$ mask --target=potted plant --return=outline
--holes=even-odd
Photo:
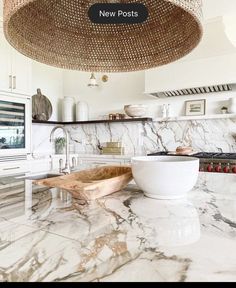
[[[228,108],[224,106],[221,108],[221,113],[224,114],[228,113]]]
[[[58,154],[65,154],[65,150],[66,140],[64,137],[57,137],[55,140],[55,153]]]

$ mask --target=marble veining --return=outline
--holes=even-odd
[[[63,282],[82,281],[104,282],[111,281],[174,281],[178,282],[205,281],[236,281],[236,175],[205,173],[200,173],[197,185],[188,195],[187,199],[167,201],[163,201],[146,198],[136,185],[130,185],[124,190],[94,201],[80,201],[73,198],[69,193],[56,188],[50,189],[44,187],[32,185],[31,181],[26,180],[23,191],[18,189],[20,183],[9,179],[0,180],[0,282],[47,281]],[[9,184],[13,192],[9,195]]]
[[[181,145],[188,146],[192,146],[195,151],[216,152],[236,152],[236,119],[216,119],[212,120],[208,120],[175,121],[171,122],[150,122],[142,123],[138,122],[128,123],[122,123],[100,124],[93,125],[89,124],[81,125],[67,126],[70,133],[71,141],[75,148],[75,153],[88,154],[99,154],[99,146],[110,141],[121,141],[125,149],[125,155],[144,155],[147,153],[166,150],[171,151],[175,151],[176,147]],[[52,127],[48,126],[33,125],[38,128],[33,130],[33,152],[48,151],[48,147],[52,146],[48,141]]]

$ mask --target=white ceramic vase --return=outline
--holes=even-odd
[[[70,97],[65,97],[62,101],[62,121],[65,122],[73,122],[74,120],[74,98]]]
[[[87,103],[83,101],[79,101],[76,105],[76,121],[88,121],[89,119],[89,107]]]
[[[236,97],[235,98],[231,98],[229,99],[229,103],[228,110],[229,108],[229,113],[236,114]]]
[[[161,116],[162,118],[166,118],[167,116],[167,111],[166,107],[167,109],[166,104],[163,104],[161,107]]]

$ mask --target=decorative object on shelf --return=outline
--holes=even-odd
[[[41,89],[37,89],[37,94],[32,96],[32,119],[36,120],[47,121],[51,118],[52,112],[53,111],[51,102],[50,101],[46,96],[42,95]]]
[[[95,88],[99,86],[98,84],[94,73],[91,73],[91,76],[89,82],[88,87],[93,88]]]
[[[126,148],[122,147],[122,143],[120,142],[107,142],[105,147],[101,146],[100,148],[101,154],[106,155],[124,155],[125,151],[125,149]]]
[[[120,142],[107,142],[106,145],[106,147],[111,148],[118,148],[122,147],[122,143]]]
[[[59,137],[55,139],[55,154],[65,154],[66,139],[63,137]]]
[[[103,75],[101,79],[103,80],[101,81],[105,83],[108,82],[108,78],[109,79],[107,75]]]
[[[114,120],[114,116],[115,118],[114,114],[109,114],[109,120]]]
[[[172,112],[171,106],[172,105],[168,104],[166,106],[166,117],[168,118],[173,117]]]
[[[105,114],[101,114],[103,115],[98,116],[98,119],[103,120],[109,120],[109,115]]]
[[[64,99],[62,101],[62,121],[65,122],[73,122],[74,120],[74,98],[72,97],[64,97]]]
[[[147,112],[147,107],[148,109],[147,105],[139,104],[135,104],[137,105],[125,105],[124,108],[125,113],[130,117],[134,118],[138,118],[143,117],[145,116]]]
[[[110,147],[102,147],[101,154],[106,155],[124,155],[125,151],[125,148],[123,147],[112,148]]]
[[[13,47],[23,54],[37,61],[53,66],[75,70],[102,72],[117,72],[142,70],[170,63],[190,53],[199,43],[203,35],[202,18],[202,0],[145,0],[141,1],[149,11],[148,19],[140,25],[127,24],[111,25],[98,24],[92,23],[88,16],[88,11],[94,1],[88,0],[73,0],[53,1],[31,0],[4,0],[4,29],[7,40]],[[123,0],[122,4],[130,3],[130,0]]]
[[[89,107],[87,103],[83,101],[79,101],[78,103],[77,101],[76,108],[76,121],[88,121],[89,119]]]
[[[223,114],[227,114],[228,112],[228,108],[225,106],[224,105],[221,109],[221,113]]]
[[[114,114],[112,113],[110,114],[109,115],[109,120],[122,120],[126,118],[126,115],[124,114],[118,113]]]
[[[197,100],[193,100],[184,102],[186,103],[185,110],[185,115],[188,116],[196,116],[205,115],[206,107],[206,100],[204,99],[201,99]]]
[[[234,98],[230,98],[229,101],[229,108],[228,106],[229,113],[234,114],[236,114],[236,97]]]
[[[166,104],[163,104],[161,107],[161,116],[162,118],[166,118],[167,117]]]

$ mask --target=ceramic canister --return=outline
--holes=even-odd
[[[78,103],[77,101],[76,108],[76,121],[88,121],[89,119],[89,107],[87,103],[83,101],[79,101]]]
[[[74,98],[72,97],[65,97],[62,102],[62,121],[65,122],[73,122],[74,120]]]

